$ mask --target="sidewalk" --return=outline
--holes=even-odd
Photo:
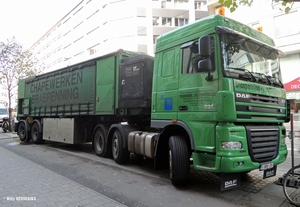
[[[43,167],[29,160],[17,155],[6,149],[0,147],[0,207],[23,206],[36,206],[40,207],[47,206],[68,206],[72,207],[91,206],[100,207],[98,206],[109,207],[126,207],[122,204],[81,185],[69,179]],[[15,138],[15,134],[7,133],[7,135],[10,134]]]
[[[47,206],[60,206],[81,207],[85,206],[118,207],[124,207],[126,206],[75,182],[65,177],[39,165],[29,160],[19,156],[1,147],[0,148],[0,206],[36,206],[40,207]],[[241,206],[274,207],[291,207],[291,204],[287,203],[283,191],[283,187],[274,182],[263,187],[263,189],[256,193],[246,192],[240,189],[221,192],[219,193],[233,201],[233,203],[242,201],[245,205]],[[15,138],[18,136],[13,133],[7,133],[7,139]],[[279,176],[283,173],[277,172]]]

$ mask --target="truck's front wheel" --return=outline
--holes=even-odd
[[[129,158],[129,151],[125,148],[123,148],[123,138],[119,130],[116,129],[114,133],[113,132],[112,143],[112,154],[114,159],[116,163],[121,164],[123,164],[127,162]]]
[[[180,185],[184,184],[188,181],[190,170],[189,153],[187,143],[183,137],[181,136],[171,136],[169,140],[169,161],[170,177],[170,181],[171,179],[173,185]]]

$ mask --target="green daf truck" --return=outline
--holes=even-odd
[[[160,36],[157,40],[154,58],[146,54],[128,51],[122,49],[87,61],[19,81],[18,96],[18,122],[16,130],[21,141],[30,141],[37,144],[50,141],[72,144],[91,142],[95,153],[102,157],[111,157],[119,164],[127,163],[130,153],[153,159],[155,170],[168,168],[170,172],[170,179],[174,185],[186,184],[191,169],[221,174],[221,191],[240,186],[240,175],[259,168],[265,178],[276,175],[276,166],[285,161],[288,153],[285,142],[286,132],[283,123],[289,121],[290,113],[289,103],[286,99],[286,93],[283,87],[278,57],[284,54],[276,48],[272,39],[261,32],[226,17],[218,15],[213,15],[179,28]]]

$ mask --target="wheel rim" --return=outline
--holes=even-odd
[[[32,127],[32,133],[31,131],[32,140],[36,141],[38,137],[38,128],[36,123],[34,123],[34,125]]]
[[[25,136],[25,125],[22,123],[19,129],[20,129],[19,132],[20,136],[23,137]]]
[[[114,158],[117,158],[119,150],[118,139],[118,137],[114,136],[114,137],[112,145],[112,153]]]
[[[96,149],[98,152],[102,152],[104,143],[104,139],[101,133],[99,132],[97,132],[95,138],[95,145]]]
[[[21,122],[19,127],[18,130],[19,137],[21,141],[25,141],[26,137],[26,132],[27,134],[25,124],[24,122]]]

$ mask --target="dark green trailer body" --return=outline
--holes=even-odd
[[[23,86],[23,90],[19,92],[19,115],[36,116],[58,116],[82,115],[95,114],[96,110],[95,93],[96,62],[90,62],[90,63],[60,70],[54,72],[19,81]]]
[[[132,123],[137,122],[150,122],[151,87],[152,83],[153,58],[144,54],[121,50],[81,63],[43,74],[37,76],[24,79],[19,81],[18,102],[18,118],[24,120],[20,123],[28,133],[21,134],[21,139],[25,139],[31,138],[30,131],[30,124],[37,121],[38,131],[44,130],[39,139],[57,141],[61,141],[67,143],[82,143],[87,141],[91,141],[93,130],[95,123],[103,122],[116,123],[128,121]],[[87,124],[90,131],[83,130],[85,125]],[[66,134],[66,128],[71,130],[72,134]],[[57,134],[66,135],[59,138]]]
[[[126,83],[119,89],[119,77],[120,79],[119,67],[124,59],[141,54],[122,50],[119,51],[85,62],[58,70],[26,79],[20,80],[19,85],[18,102],[18,116],[47,117],[64,117],[82,115],[113,115],[121,112],[117,111],[120,102],[123,108],[134,108],[149,107],[150,95],[150,89],[147,95],[142,93],[147,90],[141,89],[141,84],[137,87],[142,92],[136,91],[138,95],[126,94]],[[121,76],[132,77],[137,84],[144,82],[144,77],[140,76],[142,68],[138,71],[133,72],[127,68],[121,71]],[[131,99],[142,99],[147,105],[141,106],[123,103]],[[151,74],[152,65],[147,69]],[[148,84],[152,84],[151,78]],[[147,77],[152,78],[152,75]]]

